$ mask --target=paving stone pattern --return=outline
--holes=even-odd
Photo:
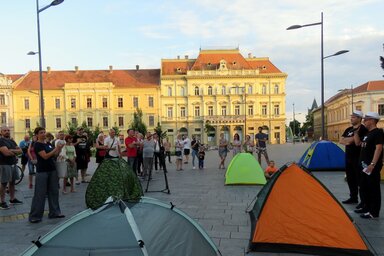
[[[166,202],[171,202],[196,220],[207,232],[219,248],[223,256],[258,255],[268,256],[277,255],[296,255],[285,253],[257,253],[253,252],[246,254],[250,236],[250,218],[246,211],[248,207],[259,191],[262,186],[224,186],[224,178],[225,170],[218,170],[219,160],[217,151],[213,150],[206,153],[206,169],[193,171],[191,162],[183,167],[184,171],[175,171],[175,163],[167,165],[169,185],[171,193],[147,192],[145,196],[156,198]],[[14,206],[10,209],[0,211],[0,255],[17,255],[30,246],[30,242],[45,234],[65,219],[49,220],[46,215],[41,223],[31,225],[27,220],[27,214],[30,208],[33,191],[27,188],[27,183],[24,179],[21,184],[17,186],[17,197],[24,201],[23,205]],[[383,216],[375,220],[362,220],[353,212],[354,206],[346,205],[346,210],[352,216],[377,255],[384,256],[384,223]],[[274,160],[279,167],[288,162],[297,161],[309,144],[299,144],[271,145],[268,148],[270,159]],[[85,209],[84,195],[87,184],[76,185],[77,193],[60,194],[60,203],[63,214],[69,217]],[[338,172],[316,172],[315,176],[319,178],[335,196],[340,201],[346,199],[348,195],[348,189],[344,179],[344,173]],[[150,182],[149,191],[162,190],[165,186],[163,172],[154,172],[154,180]],[[94,172],[96,166],[92,158],[89,170],[90,175]],[[228,164],[232,156],[230,152],[226,162]],[[262,157],[262,168],[267,165]],[[142,183],[145,189],[146,183]]]

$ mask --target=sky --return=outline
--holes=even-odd
[[[63,3],[40,12],[43,69],[49,66],[54,70],[73,70],[76,65],[81,69],[108,69],[110,64],[115,69],[134,69],[137,64],[142,68],[160,68],[161,59],[173,58],[186,55],[196,59],[200,48],[238,48],[245,57],[250,53],[257,57],[268,57],[283,72],[288,74],[286,85],[286,111],[287,121],[292,121],[294,104],[295,118],[302,122],[314,99],[321,105],[321,89],[320,26],[312,26],[294,30],[285,30],[291,25],[321,22],[321,12],[324,12],[324,57],[341,50],[349,50],[350,52],[324,60],[325,94],[325,101],[341,89],[355,87],[373,80],[382,80],[384,73],[380,66],[379,56],[383,56],[384,30],[383,14],[384,1],[380,0],[275,0],[271,1],[249,0],[201,0],[197,1],[151,0],[142,1],[124,0],[65,0]],[[26,55],[30,51],[37,51],[36,0],[0,0],[0,74],[23,74],[33,70],[38,70],[38,57]],[[50,4],[50,0],[39,0],[40,8]]]

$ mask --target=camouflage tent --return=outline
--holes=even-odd
[[[96,209],[103,205],[107,198],[112,197],[116,199],[129,200],[138,200],[143,194],[141,184],[134,172],[125,160],[117,158],[118,159],[105,159],[96,170],[87,188],[85,196],[87,208]]]

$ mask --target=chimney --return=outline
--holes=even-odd
[[[113,71],[113,66],[111,64],[109,67],[109,73],[112,73]]]
[[[77,66],[75,66],[75,73],[78,74],[79,72],[79,67]]]
[[[49,66],[47,66],[47,74],[50,74],[51,72],[51,67]]]
[[[139,69],[139,65],[136,65],[136,71],[140,70]]]
[[[185,59],[188,59],[188,55],[185,55]]]
[[[177,55],[177,59],[180,59],[180,55]]]
[[[252,53],[248,53],[248,58],[252,58]]]

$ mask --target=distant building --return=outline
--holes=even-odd
[[[372,111],[374,112],[378,112],[382,119],[378,124],[379,127],[384,127],[384,80],[380,80],[378,81],[370,81],[355,88],[343,90],[333,96],[325,102],[327,116],[326,117],[326,131],[329,140],[335,141],[339,141],[340,138],[345,129],[350,126],[350,116],[353,110],[359,110],[364,113]],[[315,112],[317,116],[317,109]]]
[[[186,133],[190,136],[196,135],[206,143],[208,139],[204,131],[204,127],[207,120],[215,129],[214,141],[218,141],[220,133],[224,133],[227,138],[232,140],[233,134],[238,133],[242,139],[245,134],[256,135],[258,126],[263,126],[270,135],[270,143],[285,143],[285,94],[285,86],[287,75],[281,71],[267,58],[256,58],[249,54],[247,58],[243,57],[237,48],[227,50],[200,50],[198,57],[191,60],[187,54],[184,58],[168,59],[163,59],[161,63],[161,114],[162,126],[166,129],[171,140],[175,139],[178,132]]]

